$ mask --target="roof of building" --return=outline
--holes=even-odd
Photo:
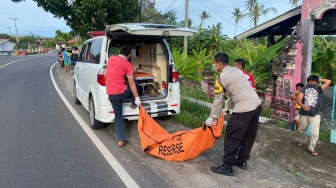
[[[9,41],[9,39],[0,39],[0,45],[4,43]]]
[[[80,39],[80,37],[76,37],[66,42],[69,44],[73,44],[77,43]]]
[[[274,33],[276,35],[280,35],[288,33],[288,30],[291,30],[301,19],[301,10],[302,12],[301,6],[299,6],[264,23],[257,26],[238,35],[235,37],[239,40],[245,36],[247,38],[257,38],[266,36],[270,33]],[[330,10],[326,11],[322,18],[319,20],[315,20],[315,24],[314,35],[321,35],[336,34],[336,19],[334,19],[336,16],[336,12],[335,8]]]

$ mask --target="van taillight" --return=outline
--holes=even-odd
[[[97,74],[97,80],[98,84],[102,86],[106,86],[106,82],[105,71],[105,69],[103,68],[99,70]]]
[[[173,83],[178,82],[178,72],[176,68],[177,67],[172,67],[171,70],[172,71],[171,74],[171,82]]]

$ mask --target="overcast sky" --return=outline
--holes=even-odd
[[[66,26],[65,21],[61,19],[57,19],[50,13],[45,12],[42,8],[37,7],[36,3],[31,0],[27,0],[20,3],[14,3],[10,0],[1,0],[0,11],[0,33],[15,34],[15,27],[14,22],[11,18],[19,18],[16,21],[18,35],[28,35],[32,34],[47,37],[54,37],[56,29],[65,32],[69,32],[70,28]],[[189,0],[189,17],[193,22],[193,26],[198,26],[201,21],[200,15],[204,10],[210,14],[210,19],[205,20],[205,26],[211,26],[221,21],[223,27],[222,34],[227,34],[230,38],[234,37],[235,27],[234,19],[232,17],[232,13],[236,7],[245,10],[244,4],[245,0]],[[178,21],[184,20],[185,14],[185,0],[156,0],[156,8],[163,13],[170,9],[174,9],[177,13]],[[258,0],[259,3],[264,4],[266,8],[273,7],[277,9],[278,14],[271,13],[260,18],[259,24],[264,22],[286,12],[292,8],[287,4],[288,0]],[[239,23],[237,33],[238,34],[250,29],[250,22],[248,18],[246,18],[241,22]]]

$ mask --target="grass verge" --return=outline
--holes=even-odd
[[[298,171],[289,169],[285,169],[285,170],[298,177],[304,180],[307,180],[309,178],[307,176]]]
[[[186,126],[191,128],[195,128],[200,127],[205,120],[209,117],[210,111],[211,109],[194,102],[192,102],[186,99],[181,99],[181,108],[180,114],[173,116],[174,120],[175,120],[181,123]]]

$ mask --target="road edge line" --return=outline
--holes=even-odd
[[[57,62],[51,66],[50,71],[50,76],[53,84],[57,92],[63,101],[77,121],[85,132],[89,137],[94,144],[102,154],[107,161],[113,169],[118,175],[127,187],[139,187],[139,186],[132,178],[116,159],[113,155],[101,141],[94,133],[79,115],[69,102],[65,97],[57,85],[52,73],[53,68],[57,63]]]

